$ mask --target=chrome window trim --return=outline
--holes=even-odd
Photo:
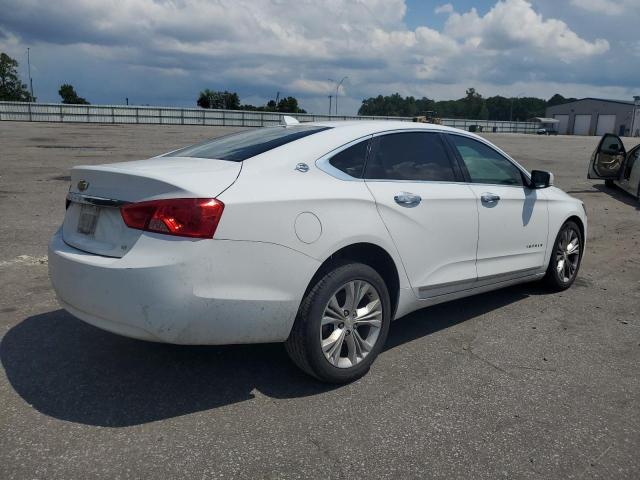
[[[380,131],[360,137],[330,151],[315,161],[316,166],[322,171],[333,177],[344,181],[367,182],[385,182],[450,184],[478,185],[506,187],[523,189],[524,188],[529,188],[527,184],[521,185],[514,185],[487,183],[478,183],[461,181],[410,180],[357,178],[351,176],[336,168],[329,163],[331,158],[335,155],[361,141],[391,134],[416,132],[429,133],[437,133],[445,135],[456,135],[472,139],[478,141],[494,151],[511,163],[530,181],[531,177],[530,173],[519,164],[504,151],[493,145],[483,138],[476,135],[469,135],[464,130],[456,131],[446,130],[434,128],[402,128],[400,129],[392,129]]]
[[[106,207],[119,207],[131,203],[131,202],[101,197],[86,195],[73,192],[69,192],[66,197],[67,201],[75,203]]]

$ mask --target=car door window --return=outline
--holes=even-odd
[[[368,148],[369,141],[365,140],[349,147],[334,155],[329,161],[332,166],[340,170],[350,176],[361,179],[363,171]]]
[[[635,163],[639,161],[640,153],[640,145],[632,150],[628,155],[625,164],[624,173],[623,175],[625,179],[629,179]]]
[[[449,157],[439,134],[423,132],[405,132],[385,135],[377,137],[375,146],[366,167],[365,177],[369,179],[383,179],[417,181],[443,181],[447,182],[456,181],[456,177]]]
[[[481,142],[471,138],[459,135],[448,135],[463,161],[468,171],[471,182],[476,183],[521,186],[523,185],[523,177],[521,171],[510,161],[493,149]]]

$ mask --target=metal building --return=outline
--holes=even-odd
[[[563,104],[546,108],[546,117],[553,118],[559,121],[557,128],[559,134],[580,135],[595,135],[600,136],[606,133],[612,133],[622,136],[640,136],[640,95],[631,101],[590,98],[586,98]]]

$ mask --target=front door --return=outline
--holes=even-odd
[[[618,136],[611,134],[605,134],[601,139],[596,149],[592,155],[589,167],[588,174],[588,179],[596,179],[617,180],[621,172],[623,163],[625,156],[625,149],[622,140]]]
[[[627,153],[621,169],[621,173],[619,179],[619,183],[620,187],[635,196],[640,196],[640,144]]]
[[[478,216],[475,195],[462,180],[460,169],[448,152],[440,133],[408,131],[400,133],[392,133],[375,137],[365,171],[365,181],[375,199],[379,213],[398,249],[412,287],[419,298],[428,298],[449,293],[472,285],[477,279],[475,263],[478,231]]]
[[[543,269],[548,229],[548,212],[544,194],[537,190],[528,188],[526,178],[523,173],[513,162],[485,143],[470,137],[448,133],[447,137],[458,154],[471,188],[476,197],[479,219],[479,232],[477,256],[477,269],[479,282],[492,283],[530,275]]]

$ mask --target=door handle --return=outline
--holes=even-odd
[[[495,204],[500,200],[500,196],[492,193],[485,193],[481,195],[481,199],[482,203],[491,205]]]
[[[399,205],[408,208],[413,208],[419,205],[422,199],[421,196],[407,192],[400,192],[394,196],[394,201]]]

